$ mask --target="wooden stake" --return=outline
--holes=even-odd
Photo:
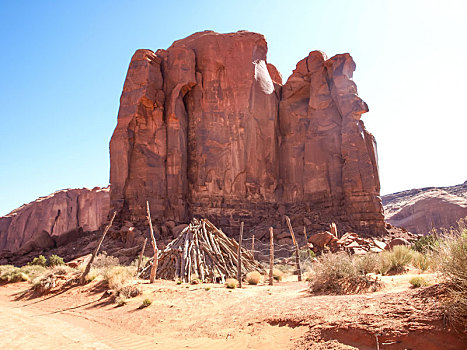
[[[306,226],[304,226],[304,231],[305,241],[305,245],[307,245],[308,241],[306,229]]]
[[[241,271],[242,267],[241,260],[241,250],[243,235],[244,222],[241,222],[240,231],[239,241],[237,253],[237,275],[238,285],[240,289],[242,286],[242,275]]]
[[[255,244],[255,237],[253,234],[252,238],[251,249],[252,254],[254,254]]]
[[[150,283],[154,283],[156,276],[157,269],[158,263],[158,250],[156,240],[154,235],[151,217],[150,212],[149,202],[147,200],[147,218],[149,223],[150,231],[152,241],[153,251],[154,249],[153,261],[151,270],[150,275]]]
[[[286,218],[286,219],[289,230],[292,237],[293,242],[295,246],[296,252],[296,266],[298,277],[298,281],[300,281],[302,280],[300,263],[299,250],[298,244],[295,238],[295,237],[292,226],[291,225],[290,219],[287,215]]]
[[[269,281],[269,285],[273,285],[273,278],[274,260],[274,250],[273,233],[273,229],[271,226],[269,230],[270,232],[270,262]]]
[[[141,265],[143,256],[147,242],[147,238],[145,238],[141,251],[139,255],[137,269],[136,273],[138,276],[138,274],[140,270]]]
[[[97,254],[106,235],[112,224],[117,212],[115,210],[109,223],[106,227],[99,241],[97,246],[94,251],[82,275],[81,274],[80,283],[84,285],[85,279],[90,270],[92,264]]]

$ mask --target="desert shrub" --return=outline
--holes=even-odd
[[[33,290],[38,293],[40,294],[44,294],[48,293],[51,289],[55,287],[57,282],[57,278],[55,274],[51,271],[48,271],[44,273],[44,274],[37,277],[32,281],[33,285]]]
[[[353,258],[353,262],[356,268],[358,273],[364,275],[370,273],[377,272],[379,267],[380,262],[379,255],[375,253],[368,253],[362,256],[354,256]]]
[[[314,258],[315,258],[315,254],[312,249],[306,248],[304,249],[300,249],[299,252],[300,261],[311,260]],[[294,252],[293,256],[295,257],[296,254]]]
[[[123,287],[116,291],[117,292],[117,296],[126,299],[133,298],[141,294],[142,293],[140,289],[135,285],[126,285],[128,286],[123,286]]]
[[[369,276],[364,273],[361,268],[357,267],[357,260],[346,254],[328,254],[323,255],[318,258],[318,262],[314,264],[314,268],[313,275],[310,282],[310,290],[315,293],[345,294],[361,292],[371,290],[377,290],[381,284],[379,280]]]
[[[409,282],[412,286],[414,288],[418,288],[423,286],[427,286],[428,284],[424,278],[419,276],[418,276],[410,279]]]
[[[277,268],[274,268],[273,271],[273,276],[274,280],[279,281],[279,282],[282,281],[282,280],[284,276],[284,272]]]
[[[230,278],[231,279],[227,279],[225,283],[226,288],[231,289],[235,289],[238,285],[238,281],[236,279]]]
[[[401,246],[396,246],[390,251],[385,251],[380,254],[379,259],[379,263],[378,272],[384,275],[391,273],[397,274],[398,273],[402,273],[408,265],[413,261],[414,251],[408,247],[400,245]]]
[[[450,320],[455,324],[467,330],[467,229],[459,229],[448,234],[441,239],[439,246],[435,252],[434,258],[439,269],[444,279],[447,283],[448,289],[448,297],[445,303],[446,310]]]
[[[144,308],[150,306],[152,304],[152,300],[148,298],[147,298],[143,300],[141,307]]]
[[[248,273],[247,272],[246,278],[247,282],[251,285],[256,285],[260,282],[261,278],[261,274],[257,271],[252,271]]]
[[[46,269],[39,265],[27,265],[20,268],[16,267],[12,265],[4,265],[0,267],[0,282],[12,283],[22,281],[30,281],[43,274]]]
[[[21,272],[23,272],[28,275],[31,280],[38,277],[39,276],[43,275],[47,270],[44,266],[40,265],[26,265],[20,268]]]
[[[116,305],[120,307],[126,305],[128,301],[124,297],[120,296],[118,296],[115,301]]]
[[[411,254],[413,254],[412,259],[412,265],[421,271],[425,271],[429,269],[431,265],[431,260],[427,253],[420,253],[419,251],[415,251]]]
[[[45,257],[43,255],[39,255],[38,257],[33,258],[33,260],[28,264],[31,265],[36,265],[45,267],[47,265],[47,261]]]
[[[205,287],[205,291],[208,291],[212,288],[209,287]]]
[[[425,254],[433,250],[439,243],[438,244],[438,239],[433,235],[428,235],[420,238],[416,241],[415,242],[412,248],[416,251]]]
[[[97,269],[105,269],[111,267],[120,265],[119,259],[117,257],[109,256],[108,256],[106,252],[102,252],[102,253],[97,255],[93,263],[93,267]]]
[[[86,276],[86,282],[90,282],[97,278],[97,277],[103,273],[103,270],[101,269],[97,269],[93,267],[92,266],[89,272]]]
[[[112,266],[105,269],[103,275],[104,280],[108,283],[110,289],[116,290],[120,290],[125,284],[133,278],[135,270],[135,268],[131,266]]]
[[[53,267],[65,264],[63,258],[62,258],[59,256],[54,254],[49,257],[48,264],[49,266]]]

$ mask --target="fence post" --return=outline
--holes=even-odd
[[[298,244],[295,238],[295,237],[292,226],[291,225],[290,219],[287,215],[286,218],[287,224],[288,226],[295,246],[296,252],[296,267],[298,275],[298,281],[300,281],[302,280],[300,263],[299,250]]]
[[[251,248],[252,254],[254,254],[255,244],[255,237],[253,234],[252,239]]]
[[[85,269],[80,279],[80,283],[83,284],[85,283],[87,274],[89,273],[91,266],[97,254],[106,235],[108,231],[112,225],[114,219],[115,219],[117,213],[115,210],[109,223],[106,227],[94,251],[88,263],[87,264]]]
[[[306,230],[306,226],[304,226],[304,231],[305,241],[305,245],[309,244],[308,243],[307,233]]]
[[[147,219],[149,223],[151,238],[153,240],[151,240],[154,252],[153,259],[153,261],[150,274],[150,283],[154,283],[155,282],[158,264],[158,250],[156,240],[154,235],[151,217],[150,212],[149,203],[147,200]]]
[[[270,232],[270,262],[269,281],[269,285],[273,285],[273,278],[274,260],[274,250],[273,233],[273,229],[271,226],[269,230]]]
[[[238,246],[237,257],[237,275],[238,285],[240,289],[242,286],[242,275],[241,271],[242,267],[241,260],[241,250],[243,235],[244,222],[242,220],[240,228],[240,233]]]

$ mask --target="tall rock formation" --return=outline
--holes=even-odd
[[[86,188],[61,190],[48,196],[42,197],[13,211],[7,215],[0,218],[0,250],[7,250],[13,252],[32,244],[44,248],[49,248],[64,235],[74,230],[91,231],[97,230],[106,219],[110,209],[109,188],[97,188],[91,189]]]
[[[282,87],[282,77],[273,65],[267,62],[267,43],[262,35],[244,31],[226,34],[204,31],[175,42],[166,50],[138,50],[132,58],[123,90],[117,124],[110,143],[111,171],[111,206],[119,210],[121,218],[133,220],[144,218],[146,201],[150,202],[152,214],[158,221],[186,222],[192,216],[207,217],[225,229],[234,228],[242,221],[251,226],[281,223],[282,215],[289,214],[296,226],[306,224],[312,231],[336,221],[345,228],[377,234],[385,231],[380,197],[375,139],[366,130],[360,118],[369,108],[357,95],[356,86],[352,80],[355,64],[349,54],[338,55],[328,59],[319,51],[312,52],[298,64],[292,75]]]

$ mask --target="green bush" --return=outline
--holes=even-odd
[[[414,277],[409,280],[409,282],[412,286],[414,288],[418,288],[423,286],[427,286],[428,284],[424,278],[419,276],[418,277]]]
[[[12,283],[22,281],[30,281],[43,274],[46,269],[39,265],[27,265],[20,268],[16,267],[12,265],[2,265],[0,268],[0,282]]]
[[[437,238],[433,235],[428,235],[420,238],[414,243],[413,248],[414,250],[424,254],[434,250],[438,245],[439,243]]]
[[[59,256],[54,254],[49,257],[48,265],[52,267],[59,266],[59,265],[63,265],[65,264],[63,258],[62,258]]]
[[[36,265],[45,267],[47,265],[47,261],[45,257],[43,255],[39,255],[39,256],[34,258],[29,264],[32,265]]]
[[[147,298],[143,300],[141,307],[143,308],[148,307],[152,304],[152,300],[148,298]]]

